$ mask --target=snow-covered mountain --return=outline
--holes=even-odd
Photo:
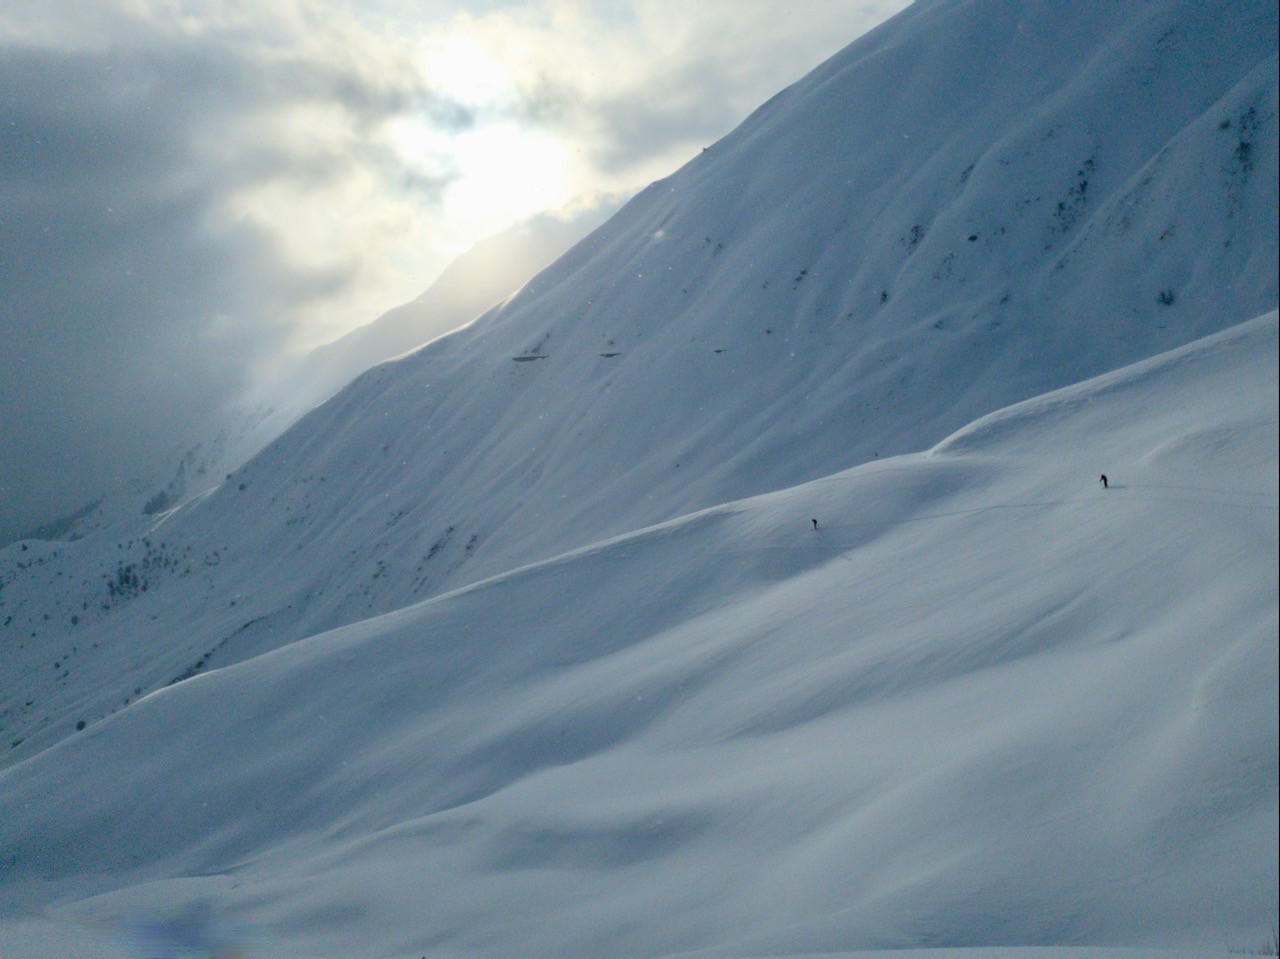
[[[199,903],[258,935],[261,955],[659,956],[711,948],[755,956],[908,945],[1238,944],[1274,921],[1276,894],[1276,315],[1277,285],[1277,16],[1274,2],[1103,2],[1057,9],[1029,0],[919,2],[762,107],[739,130],[642,195],[506,302],[464,329],[362,376],[205,497],[141,526],[68,544],[19,543],[0,554],[6,771],[0,773],[0,881],[16,914],[74,902],[63,914],[104,922]]]

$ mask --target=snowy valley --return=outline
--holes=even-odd
[[[1277,915],[1277,16],[1274,2],[1099,2],[1065,12],[1037,2],[918,2],[767,103],[738,130],[644,193],[509,299],[464,328],[364,374],[217,486],[171,510],[70,543],[26,541],[0,551],[0,956],[109,955],[241,948],[250,957],[756,957],[956,948],[960,957],[1222,955],[1263,944]]]

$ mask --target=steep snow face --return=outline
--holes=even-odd
[[[66,545],[23,544],[0,553],[7,681],[0,713],[12,762],[174,680],[699,508],[813,479],[860,462],[923,448],[987,411],[1194,339],[1276,304],[1276,14],[1274,2],[1101,2],[1063,14],[1037,2],[918,3],[764,106],[735,133],[647,192],[493,313],[405,359],[370,371],[205,498],[143,530]]]
[[[361,528],[402,511],[416,515],[411,549],[453,532],[470,544],[464,580],[700,506],[786,485],[882,455],[919,449],[988,410],[1141,358],[1267,310],[1276,304],[1276,34],[1274,3],[1102,3],[1066,17],[1033,3],[920,4],[770,103],[740,129],[669,180],[656,184],[602,230],[475,327],[369,377],[251,469],[258,480],[282,463],[328,473],[361,462]],[[421,557],[398,550],[392,537],[376,554],[400,568]],[[261,497],[242,504],[256,526],[264,520]],[[460,579],[432,574],[435,589]]]
[[[31,912],[54,901],[71,928],[117,929],[167,916],[196,916],[260,956],[658,957],[711,948],[723,956],[791,955],[894,946],[1180,944],[1210,956],[1259,941],[1274,918],[1277,866],[1277,315],[1273,313],[1180,350],[987,416],[925,453],[888,459],[619,537],[176,684],[0,775],[6,907]]]

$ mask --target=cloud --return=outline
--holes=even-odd
[[[263,364],[282,352],[316,311],[352,311],[370,274],[377,272],[377,241],[366,244],[368,259],[344,244],[328,253],[322,240],[351,226],[331,221],[335,196],[354,206],[373,198],[365,232],[394,232],[403,216],[388,200],[415,194],[424,206],[437,202],[452,174],[408,176],[373,134],[390,118],[414,108],[448,129],[467,125],[468,116],[412,81],[412,74],[374,78],[316,50],[273,50],[266,41],[237,42],[238,30],[174,31],[172,23],[129,19],[117,8],[112,43],[79,43],[73,29],[46,43],[36,29],[25,30],[26,42],[7,42],[0,57],[0,305],[0,395],[5,415],[0,431],[0,498],[6,502],[0,537],[34,520],[75,508],[107,485],[164,467],[199,424],[210,428]],[[293,232],[296,221],[324,222],[325,228]]]
[[[612,187],[662,175],[734,127],[755,107],[869,29],[906,6],[906,0],[801,0],[785,5],[769,0],[638,0],[624,5],[592,0],[549,0],[511,5],[483,16],[460,15],[450,28],[485,47],[511,69],[515,92],[505,107],[531,123],[553,130],[585,153],[583,179]]]

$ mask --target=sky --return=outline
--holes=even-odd
[[[0,14],[0,544],[36,524],[76,509],[108,487],[151,478],[229,417],[236,401],[289,357],[337,337],[420,293],[458,254],[525,217],[545,211],[568,215],[623,198],[671,171],[731,129],[764,100],[906,5],[906,0],[632,0],[464,0],[460,2],[369,0],[6,0]]]

